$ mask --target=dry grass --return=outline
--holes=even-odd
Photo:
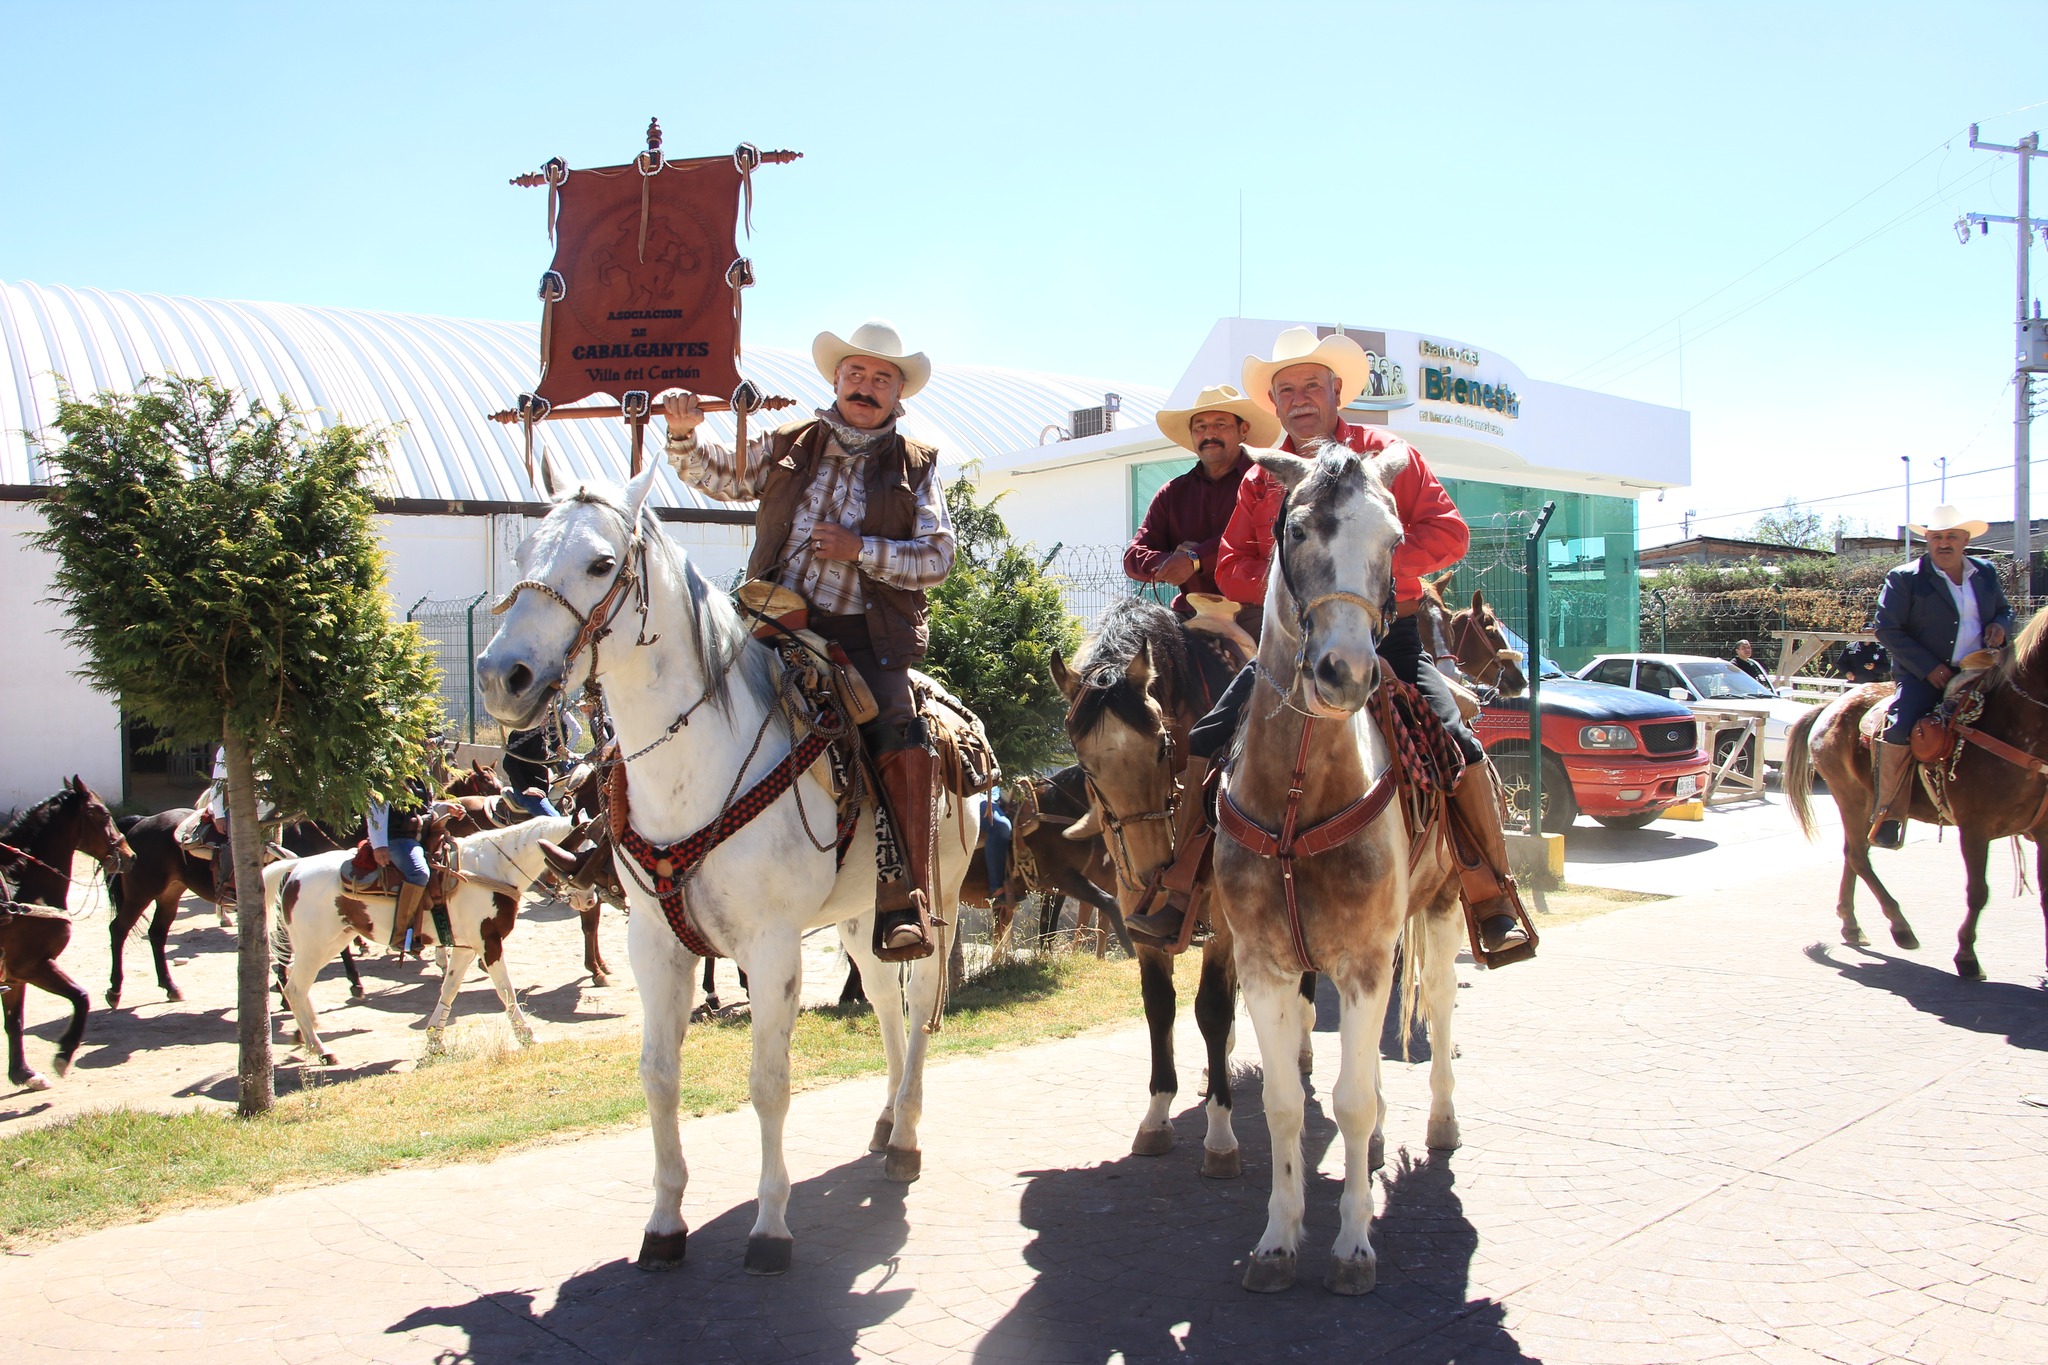
[[[514,1052],[496,1034],[477,1029],[417,1070],[310,1088],[280,1100],[272,1114],[250,1121],[210,1111],[176,1115],[122,1109],[100,1112],[0,1141],[0,1246],[12,1247],[148,1217],[187,1205],[244,1201],[287,1187],[352,1179],[403,1166],[486,1159],[525,1145],[644,1122],[636,1035],[545,1043]],[[930,1051],[936,1059],[1066,1037],[1141,1015],[1136,963],[1061,955],[1024,960],[997,969],[957,994]],[[877,1020],[871,1010],[820,1009],[801,1014],[793,1038],[794,1088],[810,1088],[884,1070]],[[724,1112],[745,1103],[751,1040],[742,1020],[693,1026],[682,1053],[680,1104],[691,1115]],[[1191,999],[1199,954],[1181,959],[1183,990]]]
[[[1590,919],[1628,905],[1667,900],[1670,896],[1599,887],[1565,884],[1556,889],[1544,891],[1542,909],[1534,914],[1539,933],[1555,927]],[[1526,902],[1534,912],[1536,905]]]

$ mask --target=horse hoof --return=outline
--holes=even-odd
[[[921,1173],[921,1151],[917,1149],[903,1149],[891,1146],[886,1149],[883,1171],[884,1178],[893,1182],[907,1184],[919,1180]]]
[[[361,1000],[366,999],[366,990],[361,985],[357,984],[350,987],[350,997],[355,1000]]]
[[[888,1150],[889,1142],[893,1129],[893,1121],[889,1118],[883,1118],[876,1121],[868,1149],[869,1153],[881,1153]]]
[[[339,1064],[337,1055],[330,1051],[323,1051],[319,1055],[321,1063],[326,1066],[336,1066]]]
[[[1242,1283],[1242,1288],[1255,1293],[1279,1293],[1291,1288],[1295,1281],[1297,1257],[1293,1251],[1277,1251],[1263,1254],[1255,1253],[1249,1257]]]
[[[1842,931],[1841,940],[1845,945],[1856,948],[1863,948],[1869,945],[1868,936],[1859,928],[1846,928]],[[1894,936],[1896,941],[1896,932]]]
[[[1240,1177],[1242,1173],[1240,1150],[1234,1147],[1225,1151],[1216,1151],[1205,1146],[1203,1161],[1200,1173],[1203,1177],[1213,1179],[1234,1179]]]
[[[1372,1291],[1376,1283],[1376,1260],[1372,1255],[1367,1254],[1355,1258],[1333,1262],[1325,1274],[1323,1282],[1325,1288],[1335,1294],[1351,1296],[1362,1295]]]
[[[62,1078],[67,1075],[73,1064],[72,1056],[65,1054],[59,1054],[53,1060],[53,1071],[58,1078]]]
[[[1164,1156],[1174,1147],[1175,1137],[1172,1127],[1163,1125],[1158,1127],[1140,1127],[1134,1138],[1131,1150],[1133,1155],[1151,1157]]]
[[[639,1256],[635,1263],[638,1269],[651,1272],[669,1270],[680,1266],[684,1261],[688,1231],[686,1226],[675,1232],[662,1234],[645,1232]],[[751,1260],[752,1249],[750,1244],[749,1255]]]
[[[170,987],[166,989],[166,997],[168,1002],[175,1003],[181,1003],[185,1001],[185,996],[183,992],[175,987]]]
[[[593,988],[607,988],[610,984],[609,977],[605,974],[601,972],[592,974],[592,984]]]
[[[1892,935],[1895,945],[1901,949],[1909,951],[1918,950],[1921,945],[1913,931],[1908,927],[1899,927],[1892,930]]]
[[[1433,1118],[1428,1122],[1426,1138],[1428,1149],[1435,1151],[1454,1151],[1461,1145],[1459,1125],[1455,1117],[1440,1119]]]
[[[1385,1166],[1385,1140],[1382,1132],[1376,1130],[1369,1139],[1368,1158],[1369,1170],[1378,1170]]]
[[[52,1087],[51,1081],[40,1073],[31,1071],[24,1082],[20,1083],[23,1089],[33,1092],[49,1091]]]
[[[109,990],[105,996],[107,1006],[111,1009],[118,1009],[120,997],[118,992]]]
[[[743,1267],[747,1275],[766,1276],[785,1274],[791,1267],[793,1239],[789,1237],[779,1237],[757,1234],[749,1237]]]
[[[1955,960],[1956,969],[1961,979],[1977,982],[1983,982],[1989,979],[1974,955],[1969,957],[1959,956]]]

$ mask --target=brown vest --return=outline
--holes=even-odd
[[[813,418],[788,424],[771,435],[770,468],[759,499],[748,577],[762,578],[781,555],[798,508],[814,476],[832,429],[822,420]],[[898,540],[911,540],[916,534],[918,491],[933,474],[936,450],[898,435],[868,462],[862,536]],[[862,582],[870,640],[879,665],[887,669],[911,668],[925,657],[929,637],[926,594],[921,590],[897,588],[865,575]]]

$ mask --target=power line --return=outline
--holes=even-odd
[[[1921,213],[1957,189],[1973,187],[1990,179],[1997,171],[1995,167],[1973,180],[1965,180],[1940,188],[1891,220],[1839,251],[1753,300],[1694,330],[1676,344],[1650,354],[1629,368],[1608,375],[1597,381],[1600,385],[1611,385],[1665,358],[1683,346],[1685,340],[1695,341],[1747,313],[1815,273]]]
[[[1891,176],[1835,214],[1752,268],[1645,333],[1564,377],[1566,383],[1603,365],[1607,360],[1630,350],[1643,341],[1655,336],[1772,263],[1852,211],[1951,143],[1958,133],[1952,133]]]

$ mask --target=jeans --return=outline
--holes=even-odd
[[[523,791],[515,791],[510,799],[531,815],[538,817],[559,817],[560,813],[546,796],[541,794],[530,795]]]
[[[1010,852],[1013,842],[1013,825],[1001,808],[998,800],[992,795],[984,806],[982,821],[984,840],[985,869],[991,896],[1001,895],[1006,882]]]
[[[394,838],[389,841],[388,850],[393,866],[397,868],[403,880],[414,885],[426,886],[430,879],[430,871],[422,845],[416,840],[408,838]]]
[[[1894,674],[1898,687],[1889,722],[1883,736],[1884,742],[1903,745],[1909,743],[1913,725],[1936,708],[1942,699],[1942,690],[1898,668]]]

